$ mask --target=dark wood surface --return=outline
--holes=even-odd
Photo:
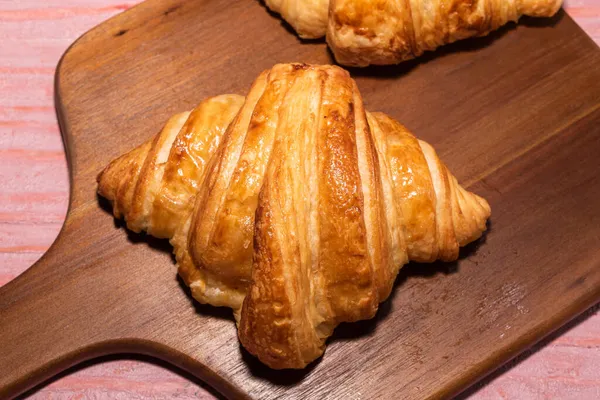
[[[339,326],[324,357],[303,371],[269,371],[240,348],[230,311],[195,304],[177,278],[168,243],[130,233],[112,219],[108,206],[97,198],[95,177],[107,162],[153,135],[171,114],[190,108],[207,96],[230,92],[243,94],[257,74],[275,63],[293,61],[328,63],[332,60],[323,42],[301,43],[257,2],[150,0],[92,30],[68,50],[57,72],[57,106],[71,167],[71,202],[64,228],[49,252],[23,275],[0,289],[0,398],[13,396],[72,364],[106,353],[135,352],[161,357],[197,375],[229,397],[274,398],[428,398],[446,397],[461,390],[600,300],[600,86],[600,49],[562,12],[552,20],[523,20],[488,37],[451,45],[422,59],[394,67],[352,70],[369,110],[388,112],[433,145],[461,182],[490,201],[494,213],[486,238],[466,249],[457,264],[407,265],[401,272],[391,299],[383,304],[375,320]]]

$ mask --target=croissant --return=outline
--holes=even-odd
[[[372,318],[390,292],[399,268],[410,260],[424,262],[457,260],[459,248],[478,238],[485,229],[491,208],[484,199],[463,189],[428,144],[415,138],[406,128],[383,113],[366,113],[356,83],[340,67],[282,64],[262,73],[254,82],[247,96],[227,95],[206,99],[194,111],[173,116],[158,135],[110,163],[98,177],[99,193],[111,202],[116,218],[124,217],[129,229],[171,239],[180,274],[198,302],[233,308],[242,345],[271,368],[302,368],[323,354],[326,340],[338,324]]]
[[[293,27],[302,38],[319,38],[325,36],[336,59],[341,65],[358,66],[396,64],[421,55],[426,51],[434,50],[439,46],[474,36],[484,36],[511,21],[516,21],[523,15],[537,17],[549,17],[555,14],[562,4],[562,0],[297,0],[266,0],[267,7],[279,14]]]

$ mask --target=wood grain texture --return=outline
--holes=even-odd
[[[63,7],[53,11],[49,14],[46,12],[35,12],[25,11],[18,9],[15,2],[11,2],[13,9],[2,10],[3,14],[0,14],[2,21],[0,25],[0,29],[5,29],[5,21],[16,21],[12,28],[7,29],[19,29],[27,32],[26,27],[23,23],[23,17],[31,13],[31,19],[39,23],[44,23],[39,21],[46,21],[49,19],[48,15],[58,19],[63,18],[68,29],[55,29],[56,25],[50,24],[48,28],[51,32],[46,35],[39,35],[40,31],[28,40],[24,40],[21,46],[14,46],[15,49],[4,51],[0,51],[0,58],[5,61],[4,56],[10,61],[0,65],[0,72],[12,78],[10,79],[3,79],[0,81],[2,86],[2,91],[0,91],[0,96],[5,95],[6,99],[3,96],[1,105],[3,107],[0,115],[3,116],[0,123],[2,123],[2,144],[4,144],[4,137],[9,144],[6,147],[12,155],[5,157],[0,157],[0,159],[3,164],[1,169],[2,173],[1,177],[2,181],[2,195],[10,196],[15,192],[18,197],[7,197],[9,206],[5,209],[8,211],[2,213],[2,221],[8,221],[2,225],[3,232],[7,232],[11,234],[9,239],[9,235],[2,235],[2,240],[0,243],[0,247],[4,248],[5,242],[7,251],[2,254],[9,254],[11,258],[7,258],[7,264],[11,264],[16,260],[19,262],[25,262],[20,260],[28,260],[27,262],[33,261],[33,257],[35,257],[41,253],[52,239],[52,234],[47,234],[53,230],[55,235],[60,225],[60,215],[64,210],[64,194],[66,190],[66,171],[64,168],[64,159],[61,157],[56,157],[56,154],[47,154],[48,150],[60,152],[60,141],[56,130],[52,131],[55,126],[53,123],[51,102],[49,106],[48,103],[51,99],[52,91],[51,79],[52,81],[53,60],[51,54],[55,57],[59,54],[60,50],[67,45],[62,47],[55,45],[54,35],[62,36],[55,41],[58,42],[67,40],[62,37],[63,33],[66,37],[72,30],[76,30],[78,25],[73,22],[82,20],[87,15],[104,16],[104,13],[114,12],[121,8],[117,7],[111,8],[111,5],[104,5],[112,2],[103,2],[99,1],[87,2],[85,7],[82,7],[75,1],[68,2],[55,2],[58,4],[51,4],[52,7],[56,6]],[[512,36],[521,35],[520,40],[522,40],[523,32],[528,32],[528,30],[535,30],[534,27],[523,28],[519,27],[516,31],[501,37],[496,41],[490,44],[485,43],[487,47],[476,52],[472,51],[468,54],[461,55],[450,52],[444,56],[436,57],[426,63],[419,65],[411,71],[406,72],[404,76],[397,78],[400,84],[407,84],[414,93],[414,88],[426,88],[430,86],[427,80],[423,78],[428,70],[435,69],[435,64],[442,64],[442,68],[436,71],[447,70],[448,64],[455,64],[457,57],[460,62],[456,67],[460,66],[455,73],[458,77],[451,78],[460,80],[460,75],[465,73],[470,67],[466,60],[478,55],[485,59],[491,57],[493,60],[494,49],[505,43],[508,49],[516,44],[506,38]],[[590,385],[591,390],[585,391],[577,386],[577,382],[582,382],[583,387],[587,383],[594,382],[594,376],[590,380],[589,375],[584,374],[580,380],[576,377],[571,379],[572,388],[574,388],[578,391],[571,392],[565,391],[560,393],[560,386],[569,388],[567,380],[561,381],[560,374],[554,374],[559,377],[554,380],[551,376],[553,368],[557,368],[551,366],[548,373],[544,375],[543,370],[538,369],[542,378],[537,380],[536,377],[531,371],[529,375],[523,374],[524,378],[520,381],[525,383],[511,384],[512,390],[521,390],[525,387],[534,387],[531,391],[526,393],[532,393],[533,396],[544,392],[549,393],[557,393],[558,397],[567,398],[569,394],[577,393],[587,395],[593,394],[594,385]],[[380,98],[370,97],[365,93],[364,84],[371,84],[370,88],[373,96],[377,94],[373,89],[375,86],[367,79],[359,80],[359,84],[367,100],[373,99],[373,105],[379,106],[382,110],[390,112],[393,116],[401,117],[403,121],[421,135],[426,135],[422,132],[425,128],[422,127],[420,132],[415,125],[419,122],[417,117],[419,112],[427,112],[419,109],[420,105],[417,99],[407,101],[401,106],[409,108],[401,112],[397,110],[393,111],[394,104],[388,101],[391,97],[387,94],[388,98],[386,100],[384,92],[384,98]],[[162,104],[155,98],[151,101],[154,101],[154,106],[166,106],[177,105],[178,100],[180,105],[192,104],[198,101],[201,97],[197,96],[204,96],[208,94],[215,94],[220,92],[217,82],[213,82],[212,87],[216,92],[207,92],[205,88],[199,83],[193,83],[191,88],[181,89],[179,93],[184,92],[189,95],[189,99],[185,99],[177,98],[177,91],[168,95],[170,100],[166,100]],[[435,282],[446,278],[435,277],[431,280],[412,277],[398,289],[398,293],[394,298],[391,308],[395,311],[376,326],[375,326],[378,336],[382,329],[380,325],[385,324],[394,324],[394,313],[398,313],[398,307],[400,307],[400,312],[405,312],[406,304],[403,304],[403,300],[399,300],[398,297],[405,298],[406,293],[402,291],[410,290],[411,282],[416,280],[417,284],[421,280],[425,280],[427,287],[433,289],[437,287]],[[446,139],[445,144],[437,144],[443,142],[442,137],[440,140],[432,141],[438,149],[444,148],[444,151],[451,156],[442,155],[442,157],[456,170],[464,159],[463,157],[472,155],[471,150],[468,151],[467,154],[457,154],[461,149],[460,144],[450,143]],[[539,99],[540,93],[546,93],[541,89],[547,89],[548,85],[544,85],[543,81],[552,78],[560,79],[564,76],[559,73],[555,73],[545,77],[537,77],[537,81],[542,81],[542,83],[538,82],[538,85],[533,85],[533,91],[538,90],[538,93],[528,93],[526,96],[518,96],[519,92],[515,92],[517,99],[515,102],[531,99],[532,96],[534,99],[536,94]],[[41,216],[46,212],[44,207],[49,207],[55,211],[53,218],[51,213],[46,215],[44,218],[50,218],[46,222],[47,225],[41,227],[40,221],[35,221],[38,223],[32,223],[33,226],[29,226],[29,235],[26,230],[19,230],[18,228],[8,227],[4,230],[6,225],[15,225],[14,221],[19,221],[18,224],[22,221],[26,222]],[[597,341],[598,337],[597,330],[595,336],[592,328],[590,338],[580,341],[575,341],[576,345],[561,343],[551,345],[554,346],[562,346],[568,349],[580,349],[584,346],[592,346],[591,351],[597,353],[598,345]],[[495,398],[492,396],[500,396],[504,393],[511,393],[507,382],[498,387],[498,390],[493,389],[494,385],[490,385],[484,390],[474,394],[474,397],[480,396],[481,398]],[[424,104],[423,107],[428,106],[439,106],[441,102],[446,107],[451,106],[447,113],[450,114],[457,114],[453,107],[458,107],[458,103],[448,104],[447,99],[442,101],[442,99],[437,100],[432,96],[436,93],[430,93],[425,95],[423,100]],[[36,188],[42,195],[37,199],[32,195],[31,200],[19,202],[18,195],[25,192],[25,196],[30,196],[31,186],[22,182],[35,182],[38,178],[40,183]],[[444,121],[439,122],[454,126],[455,130],[450,132],[452,138],[460,132],[460,123],[458,115],[447,115]],[[563,365],[566,365],[565,370],[568,371],[577,370],[577,356],[573,363],[573,367],[569,368],[568,364],[564,364],[565,353],[562,353],[562,357],[555,357],[547,356],[549,361],[554,360],[555,363],[550,365],[556,365],[557,360],[563,360]],[[10,207],[11,201],[20,204],[31,202],[33,208],[21,210],[19,210],[15,215]],[[30,57],[24,57],[29,46],[34,46],[34,49],[44,49],[35,55],[39,57],[39,61],[34,60]],[[129,133],[129,138],[136,138],[147,137],[151,133],[146,133],[138,126],[135,131]],[[461,262],[459,266],[460,274],[454,274],[458,276],[450,278],[455,280],[463,276],[462,272],[466,269],[470,270],[470,274],[474,274],[474,269],[463,266],[467,260]],[[220,86],[235,85],[242,87],[250,82],[243,82],[242,76],[237,76],[234,82],[223,84]],[[423,137],[429,140],[437,136],[439,139],[439,132],[434,132],[439,128],[434,127],[430,127],[427,133],[429,137]],[[463,168],[462,173],[457,175],[465,182],[468,177],[472,180],[476,180],[478,176],[474,176],[469,177],[469,172]],[[112,387],[116,390],[112,393],[118,393],[117,387],[123,379],[112,379],[108,378],[108,382],[112,382]],[[447,93],[455,84],[458,89],[465,81],[463,78],[462,82],[450,82],[445,84],[451,87],[441,94]],[[158,126],[161,116],[152,117],[152,121],[144,121],[145,127],[154,123]],[[140,390],[140,396],[159,396],[159,393]],[[356,341],[341,338],[342,343],[345,339],[349,344],[344,343],[336,346],[342,348],[345,346],[352,346]],[[52,198],[44,197],[45,194],[50,193],[53,189],[59,195],[54,198],[54,204]],[[500,86],[499,82],[492,82],[490,91],[498,91]],[[13,272],[15,267],[11,265],[12,270],[8,271],[8,276],[5,281],[10,279],[18,272]],[[549,125],[556,124],[556,121],[548,118],[542,118],[542,121]],[[481,110],[474,110],[480,112],[474,116],[469,117],[469,121],[478,121],[481,120],[474,117],[478,116],[481,117]],[[30,129],[33,136],[23,135],[20,129]],[[555,140],[556,138],[566,134],[564,129],[549,139]],[[118,139],[123,141],[117,144],[114,140],[113,145],[117,145],[129,146],[126,139]],[[573,350],[566,350],[567,354],[589,354],[590,350],[579,353],[574,353]],[[108,215],[104,214],[97,219],[105,224]],[[559,42],[567,42],[566,38],[561,36],[553,38]],[[477,134],[476,129],[466,123],[467,130]],[[546,117],[542,110],[535,110],[535,106],[533,112],[537,112],[537,116]],[[139,248],[144,253],[145,244],[141,243],[136,246],[136,252]],[[511,293],[515,292],[511,287],[504,288],[509,295],[515,296]],[[487,128],[487,124],[494,120],[490,117],[487,121],[479,122],[484,124],[483,127]],[[269,20],[271,28],[277,25],[277,20]],[[86,8],[89,5],[89,10],[96,6],[99,8],[86,14]],[[583,356],[579,356],[580,366],[585,366]],[[508,143],[507,146],[517,146],[523,143]],[[51,43],[50,50],[44,48],[45,43]],[[204,70],[210,73],[211,69],[209,66],[203,66]],[[546,133],[539,127],[539,131],[532,132],[535,134]],[[136,393],[135,385],[130,385],[132,393]],[[526,365],[531,361],[531,357],[519,366]],[[60,193],[62,193],[63,197],[62,210],[60,202]],[[25,150],[21,153],[12,151],[13,147],[19,150]],[[168,385],[168,378],[163,381],[165,389]],[[163,113],[162,117],[170,112],[169,110],[161,110]],[[47,148],[41,139],[51,143]],[[72,208],[72,211],[80,210],[87,211],[79,207]],[[413,120],[410,124],[407,121],[411,113]],[[597,316],[587,321],[588,325],[592,321],[597,320]],[[561,61],[560,57],[556,57],[559,59],[545,60],[557,62]],[[120,151],[113,147],[111,151],[116,154]],[[164,58],[166,54],[158,54],[157,58]],[[238,71],[241,75],[248,76],[251,74]],[[166,81],[158,84],[170,87]],[[58,164],[52,164],[53,157],[57,159]],[[483,249],[493,245],[489,241]],[[383,84],[395,83],[391,80],[389,81],[384,81]],[[57,183],[60,184],[62,178],[63,186],[57,188]],[[556,116],[557,120],[565,116],[561,114]],[[555,47],[567,46],[565,43],[559,44]],[[404,320],[398,320],[404,324],[411,322]],[[54,137],[55,141],[52,145],[52,134],[56,134]],[[120,232],[122,239],[126,236],[124,232]],[[536,141],[529,143],[529,146],[536,145]],[[173,278],[172,271],[168,271],[170,278]],[[278,55],[271,52],[270,57],[275,57]],[[135,121],[131,120],[129,123],[131,128]],[[509,168],[510,164],[514,164],[517,160],[508,164],[505,168]],[[503,303],[499,306],[509,307],[511,306]],[[567,67],[572,68],[572,63],[567,63]],[[475,185],[487,185],[483,182],[480,182]],[[85,239],[81,239],[74,242],[85,242]],[[454,62],[449,62],[448,58],[454,58]],[[591,366],[590,371],[599,370]],[[312,49],[319,46],[307,45]],[[12,79],[13,75],[19,75],[15,80]],[[389,108],[380,107],[384,104],[387,104]],[[517,73],[516,75],[523,78],[523,74]],[[110,390],[110,383],[107,389],[102,388],[101,390]],[[528,92],[531,88],[527,86],[525,92]],[[114,125],[110,123],[110,128],[114,130]],[[317,368],[320,369],[325,367],[320,364]],[[510,160],[510,157],[500,159],[502,160]],[[493,227],[494,231],[498,229],[495,224]],[[41,160],[42,166],[38,163],[37,159]],[[224,321],[224,324],[230,324],[230,321]],[[314,376],[317,372],[312,372],[310,376]],[[160,371],[153,377],[160,376]],[[127,113],[121,117],[128,118]],[[111,373],[109,368],[107,375],[110,376]],[[149,28],[157,29],[157,25]],[[511,152],[503,148],[507,154]],[[20,179],[12,179],[13,175]],[[508,340],[512,336],[509,331]],[[558,387],[558,391],[550,391]],[[84,391],[90,389],[80,389],[86,393],[90,393]],[[486,389],[490,389],[490,391],[486,395]],[[2,41],[1,46],[8,42]],[[394,91],[388,89],[388,94]],[[33,170],[30,176],[26,174]],[[571,196],[575,196],[577,193],[571,193]],[[194,58],[189,56],[187,61]],[[265,63],[269,60],[260,60]],[[236,66],[235,60],[231,62]],[[421,121],[421,127],[423,123],[428,121]],[[548,28],[535,28],[538,29],[550,29]],[[174,80],[174,75],[169,78]],[[495,105],[501,100],[496,100]],[[257,13],[257,19],[261,17]],[[382,71],[387,74],[390,71]],[[113,133],[119,133],[116,129]],[[96,139],[93,143],[99,143]],[[154,256],[160,258],[160,254]],[[479,64],[484,61],[478,60]],[[131,246],[131,244],[123,243],[126,245]],[[574,113],[571,108],[569,112]],[[4,136],[8,130],[9,134]],[[458,50],[464,47],[457,47]],[[575,51],[582,51],[576,48]],[[6,103],[6,110],[3,108]],[[16,167],[15,168],[15,163],[19,163]],[[1,263],[4,265],[4,258]],[[337,351],[338,355],[342,350]],[[297,47],[297,43],[292,45]],[[559,90],[558,94],[563,94]],[[466,93],[464,98],[468,98]],[[485,95],[482,100],[486,100]],[[6,124],[4,123],[6,114]],[[450,119],[451,124],[447,124]],[[3,217],[5,213],[8,217]],[[163,254],[163,259],[167,256]],[[49,4],[46,1],[44,5]],[[560,90],[562,86],[558,85]],[[452,118],[458,118],[453,121]],[[19,3],[21,6],[24,2]],[[4,64],[9,65],[7,68]],[[146,72],[152,71],[148,69]],[[507,112],[511,110],[503,110]],[[5,127],[9,128],[5,131]],[[108,154],[105,158],[109,158]],[[145,364],[137,364],[142,366]],[[502,377],[498,379],[502,381]],[[481,82],[476,83],[481,85]],[[481,95],[478,99],[481,100]],[[499,117],[495,116],[496,120]],[[507,131],[510,128],[506,127]],[[13,142],[16,145],[12,146]],[[480,164],[485,166],[485,163]],[[468,167],[468,164],[463,167]],[[493,173],[492,176],[498,173]],[[490,235],[490,238],[495,237]],[[482,396],[490,396],[488,397],[481,397]],[[4,46],[2,50],[6,49]],[[320,55],[314,57],[321,57]],[[37,63],[42,65],[35,65]],[[407,90],[410,94],[411,91]],[[528,157],[531,152],[526,156]],[[9,11],[6,13],[3,11]],[[10,44],[5,46],[11,46]],[[495,51],[499,51],[497,48]],[[267,64],[265,68],[269,66]],[[520,292],[516,290],[516,293]],[[85,370],[81,373],[85,373]],[[169,374],[167,372],[165,376]],[[164,393],[170,393],[166,391]],[[513,391],[512,393],[518,393]],[[545,106],[548,107],[547,103]],[[559,29],[555,27],[554,29]],[[486,103],[485,105],[489,107]],[[481,266],[481,261],[479,261]],[[190,307],[188,303],[188,308]]]

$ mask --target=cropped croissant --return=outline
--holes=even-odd
[[[424,262],[456,260],[460,247],[478,238],[485,229],[491,208],[484,199],[463,189],[427,143],[418,140],[401,125],[383,113],[366,113],[357,86],[347,72],[337,67],[282,64],[260,74],[246,97],[227,95],[206,99],[194,111],[173,116],[159,135],[115,160],[98,177],[100,194],[112,202],[115,217],[124,217],[131,230],[171,239],[181,275],[199,302],[232,308],[238,324],[239,338],[246,349],[272,368],[302,368],[325,352],[325,342],[339,323],[373,318],[380,303],[388,297],[400,267],[410,260]]]
[[[434,50],[440,46],[473,36],[484,36],[511,21],[516,21],[523,15],[537,17],[549,17],[555,14],[562,4],[562,0],[266,0],[266,5],[272,10],[278,13],[304,38],[319,38],[325,36],[338,62],[343,65],[356,66],[395,64],[421,55],[426,51]]]

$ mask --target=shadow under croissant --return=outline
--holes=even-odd
[[[486,240],[485,234],[481,238],[460,249],[459,258],[453,262],[447,262],[437,261],[433,263],[422,263],[410,262],[401,268],[396,278],[390,295],[384,302],[380,303],[376,316],[372,319],[349,323],[342,323],[335,329],[334,333],[328,342],[330,343],[340,340],[352,340],[370,336],[375,332],[377,325],[386,319],[392,310],[393,299],[397,292],[406,282],[409,278],[414,277],[432,278],[440,274],[449,275],[459,272],[459,262],[464,259],[473,256]],[[487,234],[491,229],[491,225],[488,220]]]
[[[432,278],[441,273],[446,275],[457,273],[459,262],[463,259],[473,256],[485,242],[487,237],[492,231],[492,222],[488,219],[486,232],[481,238],[460,249],[458,260],[450,263],[439,261],[427,264],[411,262],[402,267],[397,276],[389,297],[384,302],[380,303],[376,316],[372,319],[348,323],[342,323],[336,328],[333,334],[327,341],[328,345],[337,341],[349,341],[367,337],[374,335],[378,325],[387,318],[391,311],[393,299],[399,288],[403,286],[409,278],[414,277]],[[321,361],[323,356],[314,361],[302,370],[273,370],[265,365],[243,348],[240,343],[240,350],[243,359],[252,375],[259,378],[268,380],[276,385],[285,386],[296,384],[308,376]],[[189,288],[178,274],[175,274],[177,281],[198,315],[211,317],[234,322],[233,314],[229,308],[223,307],[216,307],[195,301]],[[153,249],[170,254],[175,265],[175,259],[172,247],[167,240],[153,237],[144,233],[136,233],[128,230],[124,221],[114,218],[115,228],[126,229],[128,241],[134,244],[145,243]],[[112,207],[109,201],[97,195],[99,206],[106,212],[112,215]]]
[[[532,28],[541,28],[552,27],[559,23],[565,16],[565,12],[562,8],[552,17],[548,18],[522,17],[518,23],[510,22],[485,36],[474,37],[460,40],[450,44],[444,45],[433,51],[428,51],[416,58],[394,65],[373,65],[366,67],[353,67],[343,66],[354,78],[394,79],[407,74],[411,71],[419,66],[455,53],[474,53],[490,45],[507,34],[517,29],[518,25],[522,25]],[[328,53],[332,64],[337,64],[330,48],[328,46]]]
[[[128,229],[124,220],[115,218],[113,218],[115,228],[124,229],[127,235],[127,240],[134,245],[141,244],[146,244],[151,248],[169,254],[173,264],[176,264],[175,256],[173,252],[173,248],[170,244],[168,240],[157,238],[147,234],[145,232],[139,233],[134,232]],[[99,207],[112,216],[113,215],[111,203],[106,199],[97,194],[97,198]]]
[[[458,261],[448,263],[440,261],[428,264],[411,262],[401,269],[396,279],[390,295],[384,302],[380,303],[376,316],[372,319],[340,324],[335,330],[333,334],[327,341],[327,345],[337,341],[349,341],[356,340],[374,335],[377,328],[389,315],[392,310],[392,300],[397,292],[410,277],[419,277],[432,278],[439,274],[447,275],[457,273],[459,262],[465,258],[474,256],[480,247],[485,243],[487,235],[491,233],[491,221],[489,219],[486,234],[479,239],[460,249]],[[326,356],[327,352],[302,370],[274,370],[261,363],[258,359],[245,350],[240,343],[240,350],[243,358],[253,376],[259,378],[267,380],[274,384],[281,386],[290,386],[298,383],[307,377]]]
[[[186,285],[183,279],[177,273],[176,278],[182,290],[190,301],[198,315],[211,317],[224,320],[228,320],[235,324],[233,313],[231,309],[227,307],[216,307],[208,304],[204,304],[200,303],[193,298],[190,288]]]

